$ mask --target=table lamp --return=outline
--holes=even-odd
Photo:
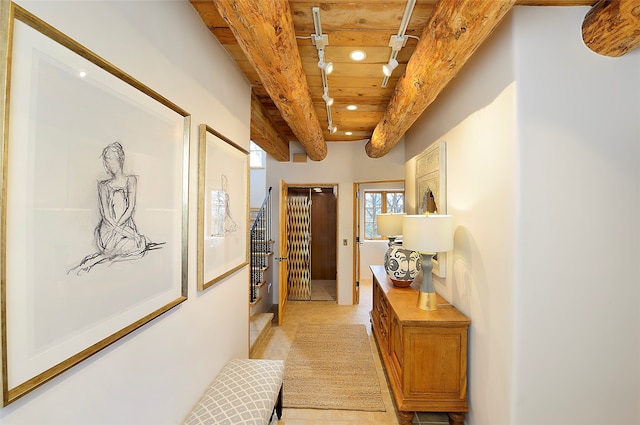
[[[408,249],[418,251],[422,256],[421,264],[423,275],[419,290],[418,308],[428,311],[434,311],[438,309],[436,295],[432,277],[432,258],[438,252],[442,253],[453,249],[453,217],[449,215],[424,214],[426,215],[406,215],[403,219],[403,246]]]
[[[377,232],[379,235],[386,236],[389,240],[388,246],[391,247],[397,237],[402,235],[403,217],[407,214],[403,213],[378,213],[376,216],[377,228]]]

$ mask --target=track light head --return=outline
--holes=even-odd
[[[325,72],[326,75],[328,75],[332,73],[333,69],[333,63],[331,62],[327,62],[319,61],[318,63],[318,67]]]
[[[398,65],[398,61],[394,58],[390,58],[389,62],[381,67],[385,76],[389,77],[392,75],[393,71]]]
[[[333,64],[332,62],[328,62],[324,64],[324,69],[326,74],[328,75],[332,73],[333,69]]]
[[[333,63],[331,62],[325,62],[324,57],[324,50],[319,48],[318,53],[319,59],[318,63],[318,67],[325,72],[326,75],[330,75],[333,70]]]
[[[334,102],[334,100],[333,98],[329,96],[327,91],[325,91],[325,92],[322,97],[322,98],[325,102],[327,106],[331,106]]]

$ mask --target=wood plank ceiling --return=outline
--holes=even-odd
[[[326,155],[326,142],[345,142],[367,140],[366,151],[371,158],[385,156],[497,26],[513,5],[548,6],[593,6],[585,18],[582,30],[585,44],[595,52],[610,56],[619,56],[640,45],[640,6],[636,0],[498,0],[417,0],[413,6],[413,0],[341,0],[319,1],[297,0],[190,0],[206,25],[229,53],[252,85],[252,109],[251,138],[278,161],[289,161],[289,141],[299,141],[313,160],[322,160]],[[386,80],[381,67],[390,61],[392,38],[401,40],[403,44],[396,57],[398,65]],[[333,72],[327,75],[324,86],[322,72],[318,65],[320,51],[317,47],[323,47],[325,62],[333,62]],[[353,50],[365,51],[366,59],[356,62],[348,57]],[[314,22],[314,7],[325,39],[317,39],[318,21]],[[323,98],[325,86],[334,103],[329,107]],[[403,16],[411,13],[404,32],[400,29]],[[330,123],[338,129],[330,132]]]

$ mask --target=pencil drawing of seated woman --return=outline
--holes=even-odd
[[[98,203],[100,220],[94,231],[95,240],[98,250],[84,258],[79,264],[72,268],[68,272],[74,272],[79,275],[89,271],[96,265],[139,259],[151,250],[161,248],[162,243],[153,243],[146,237],[138,232],[134,219],[137,191],[137,176],[125,174],[123,170],[125,155],[124,150],[120,143],[114,142],[103,149],[101,156],[105,169],[110,175],[109,179],[98,182]]]

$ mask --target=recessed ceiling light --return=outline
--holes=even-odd
[[[360,50],[355,50],[351,52],[350,52],[349,56],[351,59],[352,60],[357,61],[361,61],[365,59],[367,55],[366,54],[364,51]]]
[[[344,134],[348,136],[352,135],[353,133],[350,131],[346,131]]]
[[[345,108],[352,111],[358,109],[357,105],[349,105]]]

